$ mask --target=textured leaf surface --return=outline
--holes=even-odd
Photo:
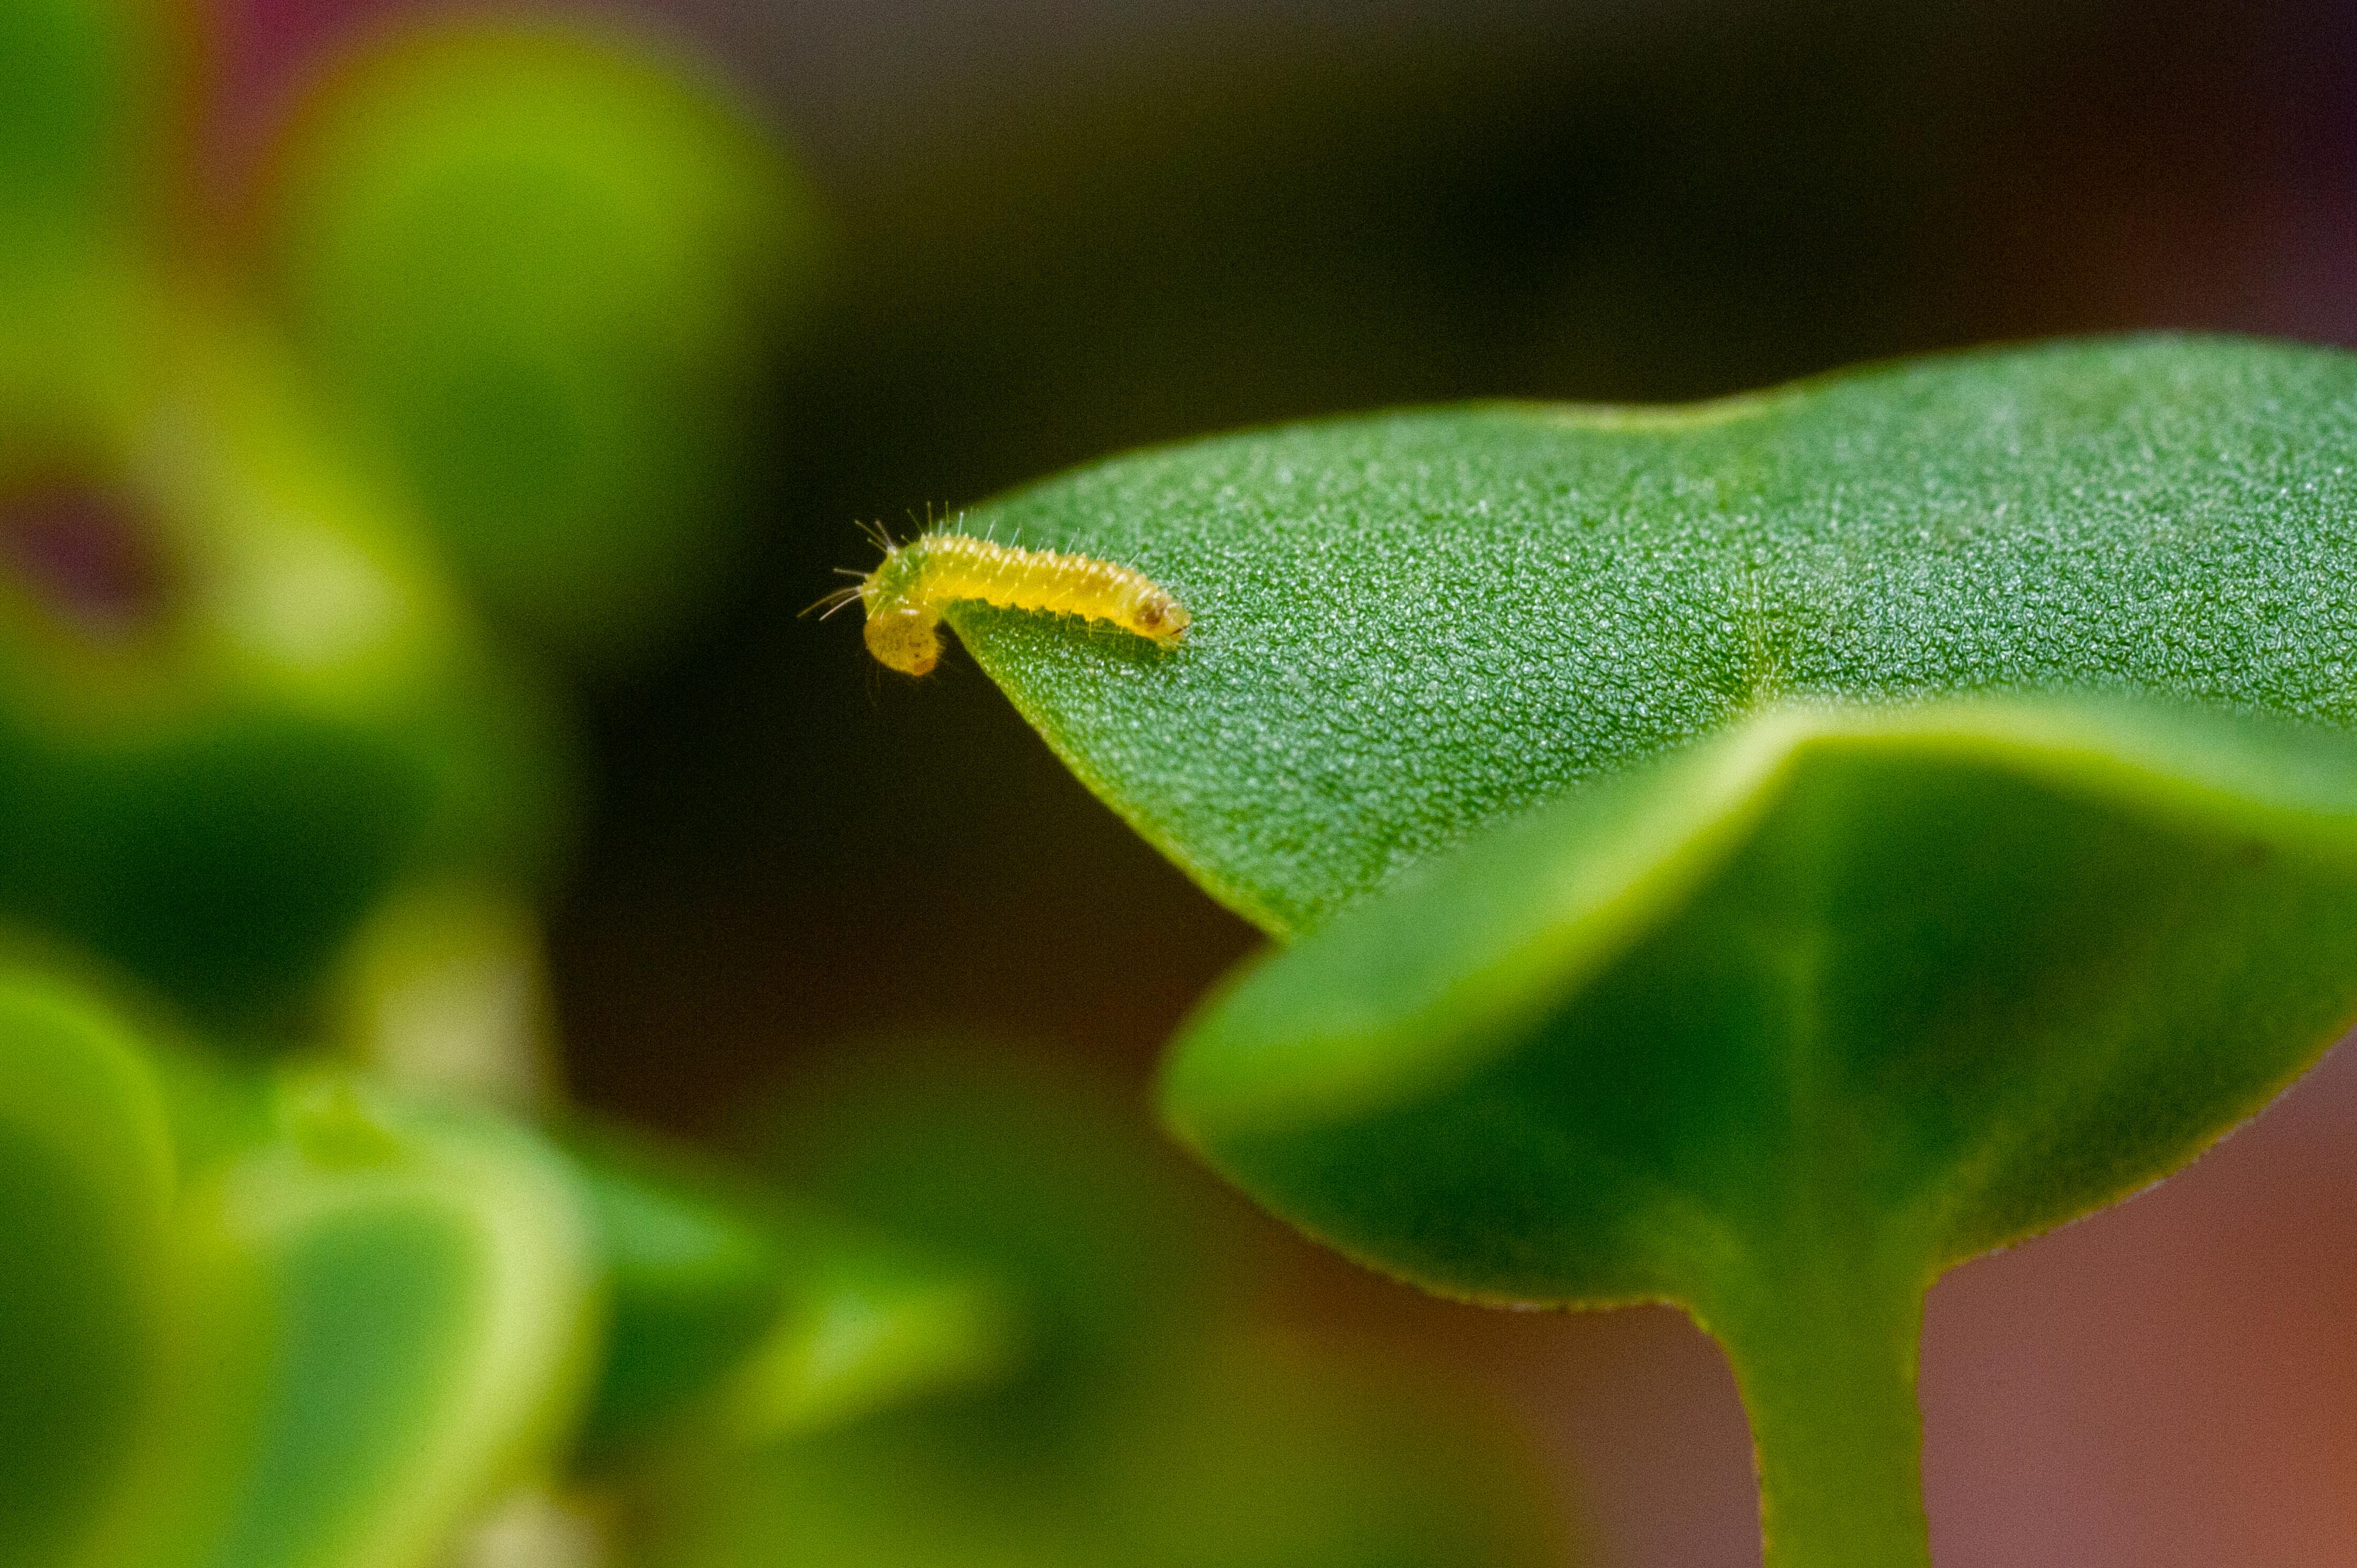
[[[967,606],[951,617],[982,663],[1082,779],[1218,897],[1275,933],[1293,935],[1475,827],[1795,696],[1889,699],[1989,689],[2091,688],[2173,694],[2347,725],[2356,719],[2357,357],[2244,340],[2166,338],[2083,342],[1898,364],[1684,410],[1492,406],[1405,413],[1254,433],[1120,458],[994,502],[963,524],[1028,544],[1080,550],[1143,570],[1178,595],[1195,619],[1176,652],[1063,620]]]
[[[1508,825],[1263,964],[1208,1008],[1182,1037],[1164,1086],[1173,1123],[1250,1187],[1356,1251],[1452,1294],[1555,1305],[1700,1294],[1804,1188],[1910,1233],[1922,1274],[2061,1220],[2153,1178],[2258,1104],[2357,1015],[2357,740],[2203,714],[2011,702],[1880,712],[1783,709],[1708,746]]]
[[[980,660],[1079,774],[1217,896],[1297,947],[1250,972],[1194,1022],[1169,1064],[1165,1112],[1184,1136],[1262,1202],[1367,1262],[1445,1293],[1496,1302],[1678,1301],[1726,1343],[1754,1423],[1771,1565],[1925,1563],[1912,1388],[1923,1291],[1949,1263],[2109,1201],[2182,1163],[2308,1064],[2357,1009],[2357,693],[2349,655],[2357,619],[2357,358],[2232,339],[2139,338],[1900,363],[1684,410],[1461,407],[1272,430],[1118,459],[1001,500],[963,526],[1104,557],[1151,574],[1194,614],[1174,652],[1047,618],[965,607],[951,617]]]

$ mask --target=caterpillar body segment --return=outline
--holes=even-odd
[[[933,669],[940,656],[939,625],[943,610],[953,602],[978,602],[1000,607],[1070,615],[1102,622],[1168,647],[1176,642],[1189,622],[1189,614],[1170,594],[1135,570],[1078,553],[1024,549],[955,532],[930,532],[902,545],[887,545],[887,554],[855,591],[866,609],[865,640],[870,652],[887,667],[916,676]]]

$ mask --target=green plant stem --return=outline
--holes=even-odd
[[[1921,1473],[1921,1424],[1915,1387],[1924,1289],[1909,1270],[1851,1249],[1826,1245],[1821,1234],[1792,1247],[1725,1295],[1727,1309],[1698,1314],[1724,1347],[1734,1368],[1752,1433],[1760,1488],[1766,1568],[1928,1568],[1931,1561]]]

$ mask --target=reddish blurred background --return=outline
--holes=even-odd
[[[916,686],[877,675],[848,627],[794,616],[866,553],[853,520],[903,521],[1117,448],[1244,423],[1473,394],[1648,400],[1718,393],[1864,358],[2025,336],[2151,327],[2219,328],[2357,345],[2357,7],[2275,0],[2224,10],[2179,0],[1961,0],[1884,5],[1760,0],[679,0],[610,13],[715,59],[799,149],[832,210],[831,295],[782,398],[760,542],[719,615],[662,662],[609,677],[596,693],[594,827],[554,934],[571,1077],[587,1100],[703,1133],[822,1046],[945,1026],[1034,1039],[1146,1076],[1189,1002],[1255,941],[1081,791],[969,664]],[[1934,1539],[1943,1568],[2257,1568],[2357,1562],[2357,1047],[2189,1172],[2115,1212],[1956,1273],[1932,1298],[1923,1384]],[[1277,1240],[1288,1260],[1271,1319],[1429,1359],[1527,1411],[1605,1563],[1703,1568],[1758,1561],[1744,1431],[1731,1382],[1706,1341],[1660,1310],[1555,1320],[1444,1307]],[[228,0],[237,10],[219,63],[231,87],[211,166],[232,189],[306,74],[401,0]]]

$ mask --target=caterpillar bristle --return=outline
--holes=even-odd
[[[808,617],[817,611],[820,619],[824,620],[860,598],[863,593],[864,575],[851,574],[862,577],[862,582],[831,591],[799,612],[798,618]]]

